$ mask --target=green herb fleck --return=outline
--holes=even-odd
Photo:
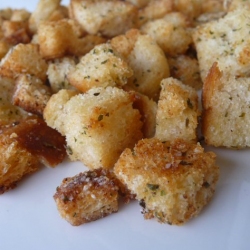
[[[153,191],[157,190],[159,187],[159,185],[157,184],[152,184],[148,183],[147,185],[147,189],[148,188]]]

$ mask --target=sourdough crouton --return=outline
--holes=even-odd
[[[31,173],[37,170],[42,162],[47,166],[54,167],[63,161],[66,155],[65,146],[65,139],[58,132],[47,126],[43,120],[35,117],[29,117],[2,130],[0,134],[0,155],[1,159],[0,166],[0,194],[10,189],[15,187],[16,182],[20,181],[24,175]]]
[[[137,8],[132,4],[128,2],[121,1],[105,0],[96,1],[84,0],[71,0],[69,5],[70,11],[70,17],[78,22],[82,29],[88,33],[93,35],[100,34],[106,37],[110,38],[123,33],[132,28],[135,28],[137,17]]]
[[[198,59],[200,67],[201,78],[204,81],[207,74],[214,62],[218,62],[219,68],[224,72],[239,77],[249,76],[250,68],[250,52],[249,48],[250,40],[250,28],[248,24],[248,18],[250,14],[250,10],[246,8],[244,9],[238,9],[229,13],[224,17],[216,21],[212,21],[206,24],[199,26],[194,32],[193,37],[197,52]]]
[[[75,58],[71,57],[65,57],[53,60],[52,60],[48,62],[48,67],[47,74],[50,85],[53,93],[57,93],[59,90],[64,89],[74,89],[74,87],[68,82],[67,75],[76,65],[76,61]]]
[[[184,84],[192,87],[197,90],[199,90],[202,88],[202,84],[203,84],[200,76],[198,60],[194,57],[191,57],[187,55],[178,55],[174,57],[168,57],[168,61],[170,69],[170,75],[174,78],[178,79],[179,80]]]
[[[89,168],[94,169],[102,167],[108,169],[112,168],[121,153],[126,147],[131,148],[142,137],[140,115],[139,111],[132,108],[134,96],[120,89],[113,87],[100,88],[93,88],[84,94],[79,94],[72,97],[63,105],[57,103],[57,95],[59,99],[59,103],[61,103],[68,98],[65,94],[60,94],[66,92],[66,90],[61,90],[50,99],[44,111],[44,117],[48,125],[56,129],[61,133],[66,136],[67,144],[67,151],[71,160],[80,160]]]
[[[30,30],[33,34],[36,33],[38,28],[41,23],[48,20],[54,11],[58,9],[60,5],[61,0],[39,0],[38,4],[37,4],[36,8],[32,13],[29,20],[29,28]]]
[[[17,122],[29,116],[29,113],[28,113],[22,109],[12,104],[12,96],[14,92],[15,83],[14,80],[6,78],[0,77],[0,90],[1,88],[0,95],[0,132],[3,126],[4,127]]]
[[[126,85],[128,78],[132,76],[133,72],[126,62],[119,57],[110,43],[107,43],[99,45],[95,46],[89,53],[82,57],[80,61],[73,70],[69,72],[67,77],[69,81],[69,83],[81,91],[84,92],[94,87],[120,86]]]
[[[109,172],[102,169],[95,169],[97,170],[87,171],[70,178],[65,178],[57,189],[54,198],[59,212],[62,217],[74,226],[79,226],[79,225],[99,219],[118,211],[118,187]]]
[[[32,113],[43,116],[43,111],[46,105],[52,94],[52,93],[51,89],[42,82],[39,78],[30,75],[26,75],[22,74],[24,75],[19,75],[16,81],[16,86],[12,99],[13,104],[22,108],[28,112]]]
[[[46,79],[47,64],[45,60],[41,57],[39,53],[39,49],[38,45],[32,44],[18,44],[11,49],[1,61],[0,64],[0,75],[4,77],[7,77],[15,79],[18,75],[23,74],[28,74],[33,75],[39,78],[43,81],[47,80]]]
[[[185,54],[188,49],[192,41],[191,33],[187,30],[187,26],[185,22],[185,18],[183,14],[177,12],[175,13],[171,13],[160,19],[155,20],[148,22],[141,27],[141,31],[146,34],[148,34],[151,38],[155,40],[157,44],[161,47],[164,52],[168,55]]]
[[[209,73],[206,79],[203,87],[202,102],[203,106],[202,123],[202,132],[205,138],[205,142],[210,145],[217,146],[221,146],[231,148],[242,148],[250,146],[250,140],[249,136],[250,132],[250,114],[249,110],[250,102],[250,96],[249,92],[250,78],[246,77],[238,78],[225,73],[220,69],[218,64],[214,64]]]
[[[155,138],[140,140],[133,150],[127,149],[124,151],[115,165],[114,172],[119,179],[135,194],[140,203],[143,208],[144,217],[147,219],[155,217],[159,222],[179,225],[185,223],[194,216],[198,215],[203,208],[211,199],[215,191],[216,184],[219,176],[219,169],[215,164],[215,154],[212,152],[204,152],[204,149],[198,144],[193,144],[180,140],[175,140],[170,143],[164,143]]]
[[[162,87],[160,95],[156,117],[156,130],[155,137],[163,141],[170,141],[176,139],[181,138],[188,141],[197,141],[197,131],[199,111],[198,110],[198,96],[196,91],[192,88],[184,84],[178,80],[173,78],[167,78],[162,81],[161,85]]]
[[[160,81],[170,75],[168,62],[166,57],[164,53],[160,47],[149,36],[141,34],[139,30],[134,29],[129,31],[124,35],[117,36],[111,40],[111,44],[115,51],[120,54],[132,69],[134,73],[132,77],[129,78],[128,85],[130,87],[137,92],[141,93],[147,96],[152,99],[157,100],[159,95],[160,89]]]

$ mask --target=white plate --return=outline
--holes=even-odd
[[[121,207],[119,212],[100,220],[77,227],[73,227],[59,216],[55,203],[52,197],[56,188],[61,182],[64,177],[72,176],[86,169],[81,163],[74,163],[66,162],[55,169],[44,168],[40,171],[26,178],[18,184],[17,188],[0,196],[0,249],[5,250],[23,249],[27,250],[31,249],[40,250],[61,249],[113,250],[138,249],[149,250],[172,249],[177,250],[181,249],[204,250],[250,250],[250,163],[249,150],[234,151],[230,150],[209,148],[217,153],[217,163],[221,169],[221,175],[214,198],[198,217],[193,219],[184,226],[172,226],[158,223],[154,220],[144,220],[140,212],[140,208],[137,202]],[[1,0],[0,8],[9,7],[19,8],[23,7],[33,10],[36,5],[36,1]]]

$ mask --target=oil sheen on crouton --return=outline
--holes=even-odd
[[[121,89],[113,87],[102,88],[91,88],[87,93],[74,95],[70,99],[69,91],[61,90],[50,99],[44,111],[44,117],[48,125],[56,129],[61,133],[66,136],[67,144],[67,151],[71,160],[80,160],[88,167],[92,169],[101,168],[112,168],[122,151],[127,147],[131,148],[142,137],[141,126],[142,128],[141,116],[138,110],[133,108],[133,102],[135,97]]]
[[[22,108],[28,112],[36,114],[41,116],[43,115],[43,111],[46,105],[52,94],[50,87],[49,87],[43,83],[40,79],[30,75],[25,75],[23,74],[18,77],[16,81],[16,87],[12,98],[13,104],[18,106]]]
[[[62,217],[74,226],[76,226],[102,218],[110,214],[118,211],[118,187],[113,177],[109,172],[102,169],[98,169],[90,171],[82,172],[75,176],[70,178],[65,178],[57,189],[54,198],[59,212]]]
[[[164,143],[155,138],[140,140],[133,150],[127,149],[123,152],[114,168],[114,173],[136,196],[143,208],[144,218],[149,219],[155,217],[159,222],[179,225],[185,223],[190,219],[200,213],[202,209],[211,199],[215,191],[216,184],[219,176],[219,169],[215,164],[215,154],[212,152],[204,152],[204,149],[198,144],[189,143],[182,140],[176,140],[169,143]]]
[[[11,125],[1,130],[0,137],[0,155],[1,159],[0,166],[0,193],[3,193],[8,190],[15,187],[16,183],[21,180],[24,175],[31,173],[37,170],[42,163],[48,166],[54,167],[63,161],[66,155],[65,146],[65,138],[56,131],[46,125],[46,123],[41,119],[35,117],[31,117]]]
[[[194,89],[184,84],[178,80],[173,78],[167,78],[162,81],[161,85],[162,87],[156,115],[156,131],[155,136],[162,141],[170,141],[174,139],[181,138],[188,141],[197,141],[197,131],[199,111],[198,108],[198,95]]]
[[[162,49],[156,43],[153,39],[146,35],[141,34],[139,30],[134,29],[129,31],[124,35],[118,36],[112,39],[111,44],[117,53],[120,54],[132,69],[134,73],[132,77],[129,78],[128,85],[130,87],[134,90],[148,96],[148,97],[153,99],[158,100],[160,89],[160,81],[170,75],[168,62],[166,57]]]
[[[250,78],[248,77],[237,78],[234,76],[229,75],[223,72],[215,62],[206,79],[203,87],[202,102],[204,107],[202,117],[202,132],[205,138],[206,143],[210,145],[227,147],[232,148],[242,148],[250,146],[250,140],[249,136],[250,130],[250,115],[249,108],[250,104],[249,93]]]
[[[13,47],[6,55],[1,61],[0,66],[0,75],[4,77],[7,77],[15,79],[18,75],[23,74],[28,74],[33,75],[39,78],[43,81],[47,80],[46,79],[47,64],[45,60],[43,59],[39,53],[39,46],[35,44],[19,44]]]

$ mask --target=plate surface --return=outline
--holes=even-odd
[[[63,178],[72,176],[86,169],[80,162],[66,162],[54,169],[42,168],[39,172],[27,177],[19,183],[17,188],[0,196],[0,243],[3,250],[26,249],[46,250],[55,249],[64,250],[68,249],[107,250],[139,249],[148,250],[172,249],[177,250],[184,249],[201,250],[250,250],[250,244],[250,157],[249,150],[236,151],[223,149],[207,148],[217,153],[217,162],[221,170],[221,175],[214,198],[198,217],[193,219],[184,226],[171,226],[158,223],[154,220],[144,220],[137,202],[121,207],[119,212],[100,220],[77,227],[73,227],[59,216],[55,203],[52,197],[56,188],[61,182]],[[0,7],[25,8],[32,10],[36,7],[36,0],[25,1],[7,0],[1,0]]]

